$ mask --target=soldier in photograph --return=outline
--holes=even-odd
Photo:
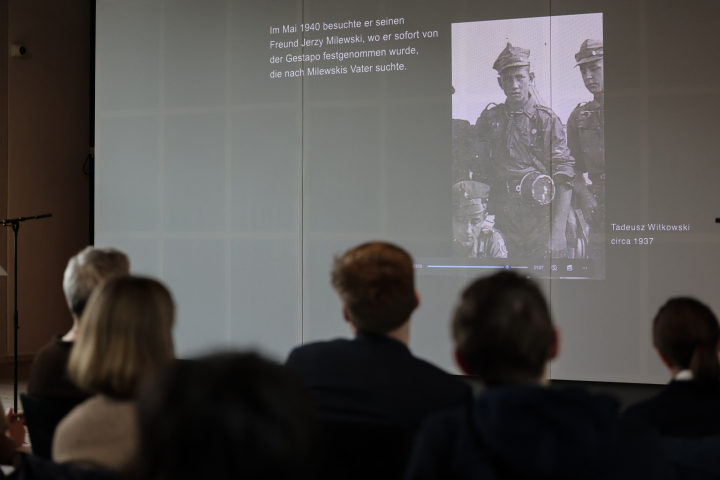
[[[471,180],[483,182],[487,180],[487,174],[485,149],[485,145],[477,140],[477,136],[474,133],[474,127],[469,121],[462,119],[452,119],[452,184],[466,180]],[[455,88],[453,87],[453,94],[455,94]]]
[[[487,146],[489,167],[492,173],[489,213],[495,215],[497,228],[502,232],[510,258],[527,258],[565,257],[567,253],[566,226],[571,204],[574,173],[574,161],[567,146],[562,123],[550,108],[540,103],[533,89],[534,74],[530,67],[530,51],[508,44],[492,66],[498,73],[498,82],[506,97],[506,102],[499,105],[491,104],[483,111],[475,126],[478,140]]]
[[[471,179],[470,166],[470,162],[472,154],[472,141],[471,136],[472,126],[469,121],[462,119],[452,119],[452,178],[453,184],[460,181]],[[453,86],[453,94],[456,92]]]
[[[604,91],[603,68],[603,42],[590,39],[583,42],[575,58],[587,90],[593,94],[593,100],[579,104],[572,112],[567,123],[568,146],[576,162],[575,169],[578,174],[574,186],[576,199],[591,230],[591,239],[604,231],[605,191],[604,130]],[[591,183],[588,186],[582,173],[586,173]]]
[[[454,256],[465,258],[507,258],[507,251],[502,234],[493,227],[493,218],[487,215],[487,204],[490,187],[483,183],[472,181],[457,182],[453,187],[453,214]]]

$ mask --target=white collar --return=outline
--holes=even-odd
[[[687,369],[679,371],[674,377],[674,380],[681,381],[686,381],[693,380],[693,375],[691,370]]]

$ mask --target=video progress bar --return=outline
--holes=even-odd
[[[508,268],[521,269],[527,269],[527,266],[487,266],[465,265],[426,265],[426,268],[465,268],[488,269],[504,269]]]

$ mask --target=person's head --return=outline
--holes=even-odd
[[[490,386],[514,383],[534,383],[543,381],[546,364],[558,354],[558,339],[545,298],[537,285],[531,280],[506,270],[497,274],[474,281],[462,294],[452,321],[452,330],[458,363],[466,373],[478,376],[485,384]]]
[[[192,360],[176,361],[165,369],[156,380],[144,388],[140,398],[140,443],[138,463],[139,477],[145,480],[173,480],[208,478],[217,480],[241,479],[300,478],[311,461],[315,428],[313,413],[302,385],[287,369],[252,353],[238,354],[225,353]]]
[[[400,327],[408,321],[411,314],[418,304],[418,298],[415,292],[413,260],[407,252],[398,246],[383,242],[371,242],[354,247],[335,259],[331,274],[331,282],[343,302],[345,315],[359,333],[386,334]]]
[[[70,259],[65,270],[63,278],[63,288],[67,303],[74,318],[79,319],[82,315],[90,295],[98,284],[115,276],[128,275],[130,270],[130,262],[128,256],[119,250],[108,248],[97,248],[89,246]]]
[[[507,97],[507,102],[511,104],[523,104],[529,97],[530,87],[534,79],[534,73],[531,72],[529,59],[530,51],[519,47],[513,47],[509,42],[495,62],[493,67],[498,73],[498,82]]]
[[[472,181],[464,181],[456,183],[453,187],[453,233],[455,241],[464,246],[472,246],[482,230],[482,226],[487,216],[487,204],[489,192],[489,186],[483,183]]]
[[[530,86],[534,77],[534,73],[530,72],[530,66],[518,66],[504,69],[498,76],[498,82],[505,94],[508,102],[520,103],[526,101],[529,97],[529,92]]]
[[[156,372],[175,357],[171,330],[174,322],[174,303],[168,290],[158,281],[147,278],[124,276],[110,279],[93,292],[81,320],[77,339],[71,351],[68,366],[69,377],[82,389],[89,392],[101,393],[120,399],[133,398],[143,377]]]
[[[604,90],[603,59],[603,42],[598,40],[588,39],[582,43],[580,51],[574,56],[580,69],[583,81],[587,89],[596,96],[603,94]]]
[[[704,304],[692,298],[674,298],[667,301],[660,309],[655,317],[653,324],[653,343],[665,364],[672,370],[683,370],[690,369],[693,375],[693,379],[700,382],[720,382],[720,362],[718,358],[718,347],[720,340],[720,328],[718,320],[711,310]]]

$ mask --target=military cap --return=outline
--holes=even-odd
[[[578,65],[595,61],[603,58],[603,45],[602,41],[591,39],[587,39],[582,44],[579,52],[574,56]]]
[[[489,197],[490,187],[486,184],[474,181],[462,181],[453,185],[453,204],[455,214],[461,216],[474,214],[483,212],[485,209],[485,201]]]
[[[509,67],[522,66],[529,66],[530,64],[529,58],[531,50],[518,47],[514,47],[508,42],[506,46],[493,65],[493,68],[500,73],[505,69]]]

